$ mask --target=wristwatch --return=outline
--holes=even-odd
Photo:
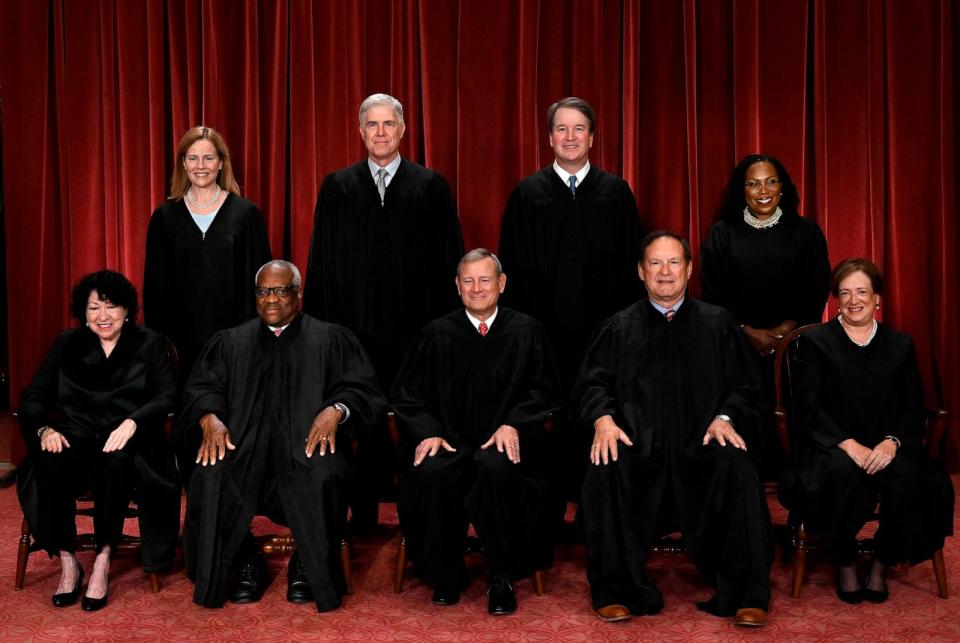
[[[733,426],[733,424],[732,420],[729,415],[723,414],[719,414],[715,416],[715,419],[727,422],[728,423],[732,426]]]
[[[349,415],[349,411],[345,404],[339,402],[335,402],[332,406],[341,413],[341,417],[337,424],[341,424],[348,419]]]

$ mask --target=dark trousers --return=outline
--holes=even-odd
[[[520,577],[549,566],[552,549],[544,533],[547,491],[545,477],[534,462],[527,464],[527,453],[521,452],[521,464],[513,464],[493,446],[485,450],[461,448],[453,454],[442,450],[435,457],[427,457],[419,466],[408,468],[402,480],[399,511],[410,558],[414,562],[416,574],[428,584],[446,587],[462,587],[467,581],[464,554],[468,523],[472,522],[484,550],[491,573]]]
[[[108,544],[114,551],[122,535],[125,512],[132,496],[136,479],[133,455],[126,450],[103,453],[103,440],[74,438],[69,438],[71,446],[58,453],[42,451],[37,454],[36,461],[41,508],[39,533],[44,535],[45,542],[39,544],[46,550],[74,552],[76,539],[76,497],[89,489],[94,502],[93,521],[95,542],[98,551]]]
[[[769,600],[769,573],[771,558],[769,519],[757,470],[742,450],[712,444],[684,457],[682,472],[676,463],[638,456],[621,447],[619,459],[606,465],[588,466],[579,510],[584,521],[588,579],[595,609],[612,604],[623,604],[634,614],[654,614],[663,606],[662,595],[645,576],[649,546],[658,535],[657,526],[680,526],[688,553],[704,577],[717,589],[717,595],[705,609],[721,615],[733,614],[739,607],[767,607]]]
[[[856,536],[879,504],[879,526],[874,538],[875,558],[886,565],[894,565],[905,561],[914,564],[926,559],[943,546],[944,537],[952,533],[953,489],[949,479],[940,468],[920,454],[899,453],[886,468],[873,475],[866,474],[852,459],[839,449],[831,449],[826,461],[821,526],[825,540],[840,566],[854,564],[857,555]]]

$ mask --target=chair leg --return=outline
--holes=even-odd
[[[944,599],[948,598],[948,591],[945,566],[942,549],[938,549],[933,555],[932,560],[939,594],[940,598]]]
[[[802,590],[804,580],[806,563],[806,533],[804,525],[802,524],[797,528],[794,540],[793,565],[793,575],[791,597],[795,599],[800,597]]]
[[[543,575],[543,571],[537,569],[534,573],[534,582],[536,594],[539,596],[544,596],[545,594]]]
[[[350,550],[350,545],[347,539],[343,538],[341,541],[340,554],[341,552],[341,563],[345,580],[347,594],[353,594],[352,571],[352,564]]]
[[[155,593],[159,593],[161,589],[161,585],[159,577],[159,574],[155,572],[152,572],[147,575],[149,576],[150,592]]]
[[[31,537],[29,526],[25,518],[23,518],[21,526],[21,537],[19,543],[16,569],[15,584],[15,590],[21,590],[23,586],[29,553],[29,549]]]
[[[394,581],[394,593],[401,593],[403,589],[403,580],[406,564],[406,542],[405,537],[401,534],[398,547],[396,566]]]

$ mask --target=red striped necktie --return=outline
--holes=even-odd
[[[488,327],[486,323],[485,322],[481,322],[478,327],[479,332],[481,336],[485,336],[486,335],[488,331]]]
[[[672,321],[676,313],[676,311],[672,308],[667,310],[664,314],[668,322]]]

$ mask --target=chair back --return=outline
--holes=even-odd
[[[793,358],[796,353],[799,336],[821,325],[816,323],[799,326],[785,335],[776,349],[774,367],[775,403],[774,410],[777,433],[785,463],[792,460],[792,453],[789,428],[791,410],[788,405],[792,404],[793,398]]]

